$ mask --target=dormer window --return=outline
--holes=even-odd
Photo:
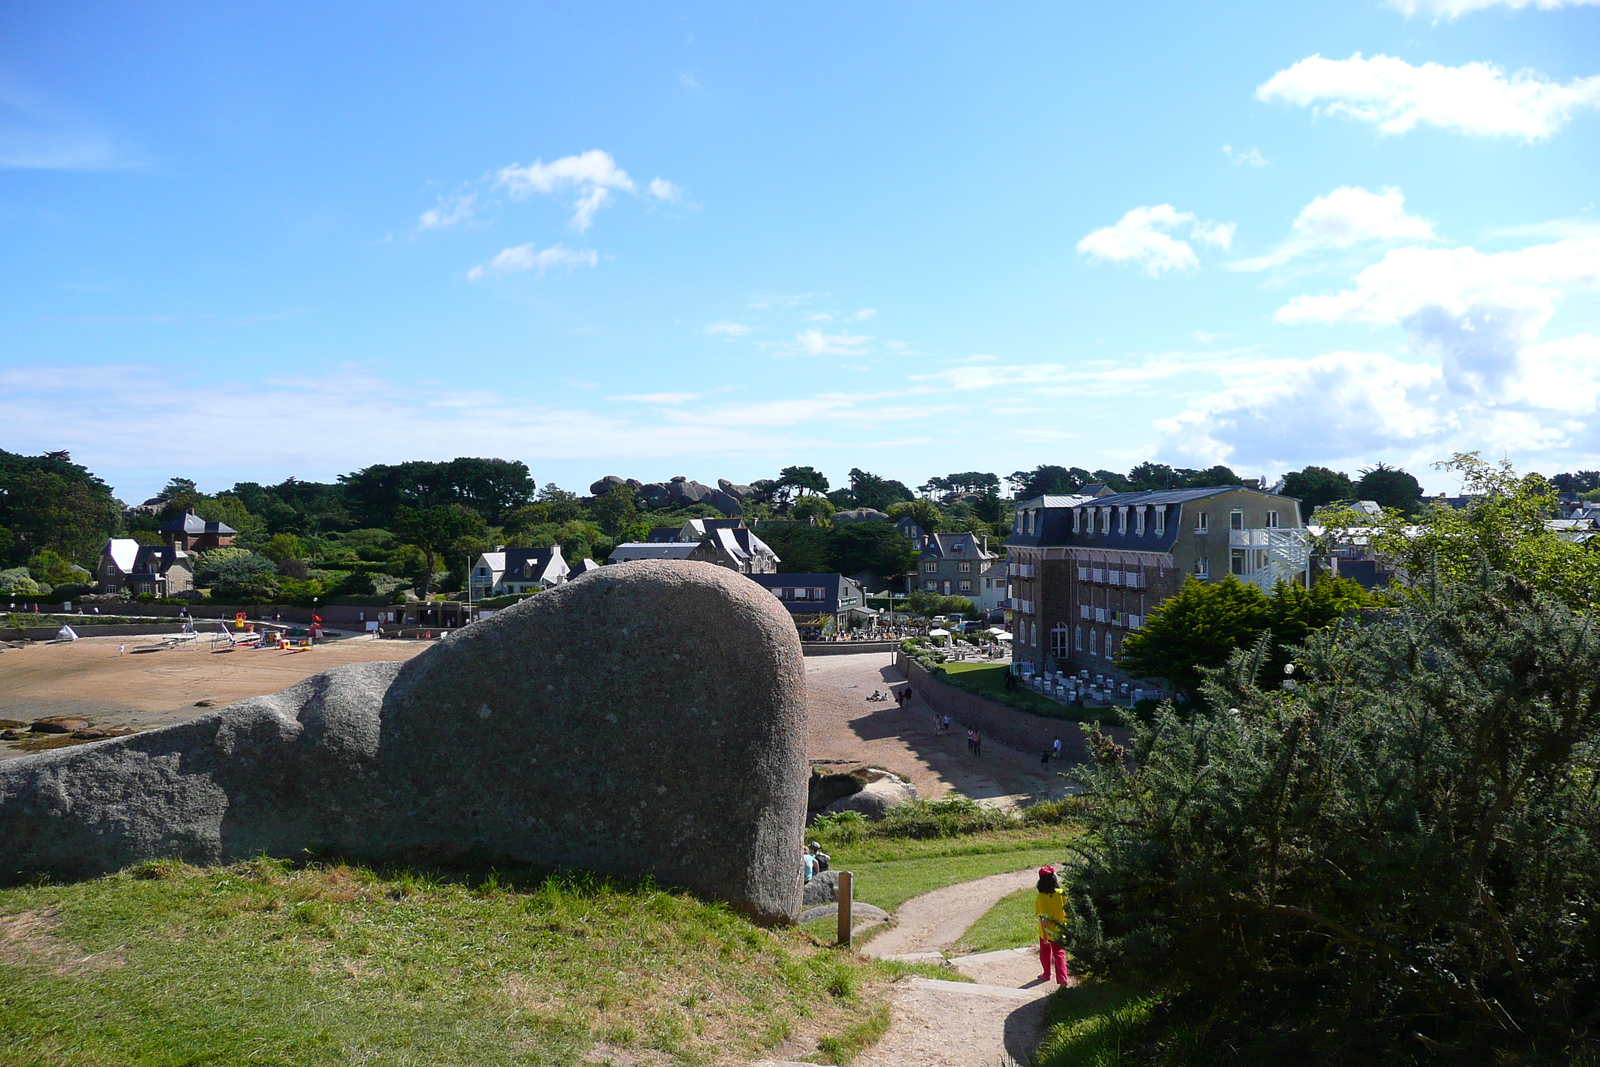
[[[1102,523],[1101,521],[1101,531],[1103,535],[1109,535],[1111,531],[1111,513],[1112,509],[1109,507],[1100,507]]]
[[[1136,536],[1143,536],[1146,531],[1146,507],[1142,505],[1136,508],[1135,513],[1135,526]]]
[[[1128,513],[1129,509],[1126,505],[1117,507],[1118,525],[1118,535],[1126,535],[1128,522]]]
[[[1155,527],[1155,536],[1160,537],[1164,536],[1165,526],[1166,506],[1159,506],[1154,509]]]
[[[1076,507],[1073,511],[1073,533],[1078,534],[1082,532],[1082,525],[1083,509]]]

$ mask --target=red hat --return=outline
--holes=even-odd
[[[1052,875],[1056,873],[1055,868],[1050,865],[1045,865],[1039,869],[1038,873],[1042,876],[1045,875]]]

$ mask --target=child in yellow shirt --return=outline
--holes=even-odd
[[[1064,936],[1067,919],[1064,894],[1054,867],[1048,865],[1039,869],[1035,914],[1039,919],[1040,937],[1039,951],[1043,972],[1038,980],[1049,981],[1053,969],[1058,985],[1067,985],[1069,978],[1064,948],[1060,942]]]

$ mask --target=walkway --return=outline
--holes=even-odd
[[[896,983],[892,1000],[893,1022],[883,1039],[856,1061],[862,1067],[997,1067],[1028,1062],[1041,1033],[1046,999],[1056,988],[1055,983],[1039,981],[1037,949],[1028,947],[952,958],[949,963],[973,981],[969,983],[912,977]],[[1007,895],[1034,883],[1036,872],[1030,868],[946,887],[905,902],[895,913],[897,925],[867,943],[865,953],[882,958],[938,962],[976,920]],[[790,1067],[786,1061],[762,1061],[753,1067]]]

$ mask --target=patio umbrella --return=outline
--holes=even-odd
[[[949,636],[950,632],[942,628],[935,628],[928,631],[928,636],[935,637]]]
[[[997,630],[999,629],[990,631],[998,641],[1010,641],[1014,639],[1012,634],[1003,630]]]

